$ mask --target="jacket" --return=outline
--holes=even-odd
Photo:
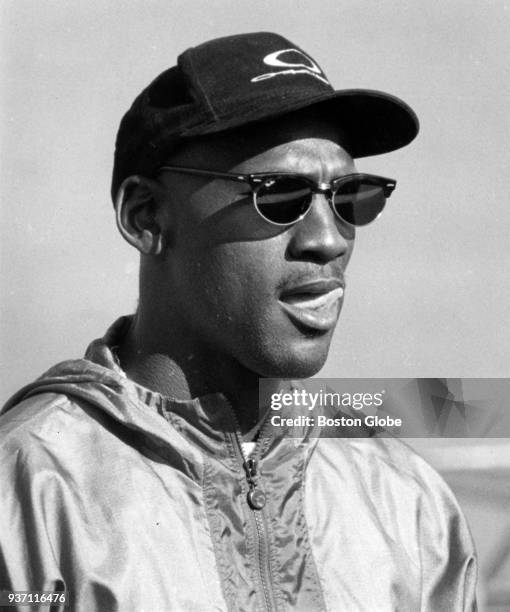
[[[0,462],[0,589],[32,590],[67,590],[72,611],[236,611],[455,612],[475,610],[476,561],[470,534],[453,495],[431,467],[399,440],[371,438],[340,439],[277,435],[262,437],[250,459],[244,458],[234,415],[225,396],[216,394],[185,402],[163,397],[128,380],[117,364],[110,348],[117,343],[121,322],[88,348],[85,358],[61,363],[11,398],[0,418],[1,445]]]

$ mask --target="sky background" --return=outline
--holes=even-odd
[[[420,116],[421,132],[416,142],[398,152],[358,161],[358,170],[396,178],[399,184],[380,221],[359,231],[348,275],[346,300],[327,364],[320,375],[331,377],[489,377],[510,375],[509,259],[510,77],[509,71],[510,3],[502,0],[430,2],[407,0],[281,0],[277,2],[236,0],[50,1],[3,0],[1,4],[1,224],[1,394],[3,398],[59,360],[81,356],[90,340],[99,336],[118,315],[133,312],[136,306],[138,257],[117,233],[109,193],[114,139],[120,119],[142,87],[174,62],[182,50],[210,38],[247,31],[276,30],[306,50],[320,64],[336,88],[365,87],[387,91],[405,99]]]

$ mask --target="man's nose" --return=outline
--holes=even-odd
[[[288,246],[288,254],[293,259],[306,260],[324,264],[332,260],[345,256],[349,252],[354,236],[354,227],[342,222],[335,214],[331,208],[327,196],[323,194],[314,194],[310,209],[304,218],[293,226],[291,239]]]

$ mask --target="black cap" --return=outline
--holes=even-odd
[[[189,49],[179,56],[177,65],[163,72],[137,97],[121,122],[117,136],[112,183],[112,195],[114,199],[122,180],[133,174],[151,175],[165,160],[165,156],[184,140],[274,118],[300,109],[322,105],[328,109],[329,114],[342,128],[349,140],[351,155],[356,158],[393,151],[410,143],[418,133],[419,123],[414,111],[399,98],[383,92],[361,89],[334,90],[322,70],[312,58],[292,42],[274,33],[258,32],[218,38]]]

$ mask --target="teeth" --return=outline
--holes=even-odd
[[[313,298],[301,299],[296,296],[290,296],[286,301],[300,308],[310,310],[316,310],[329,307],[334,302],[343,296],[344,291],[342,287],[339,287],[325,294],[320,294]]]

